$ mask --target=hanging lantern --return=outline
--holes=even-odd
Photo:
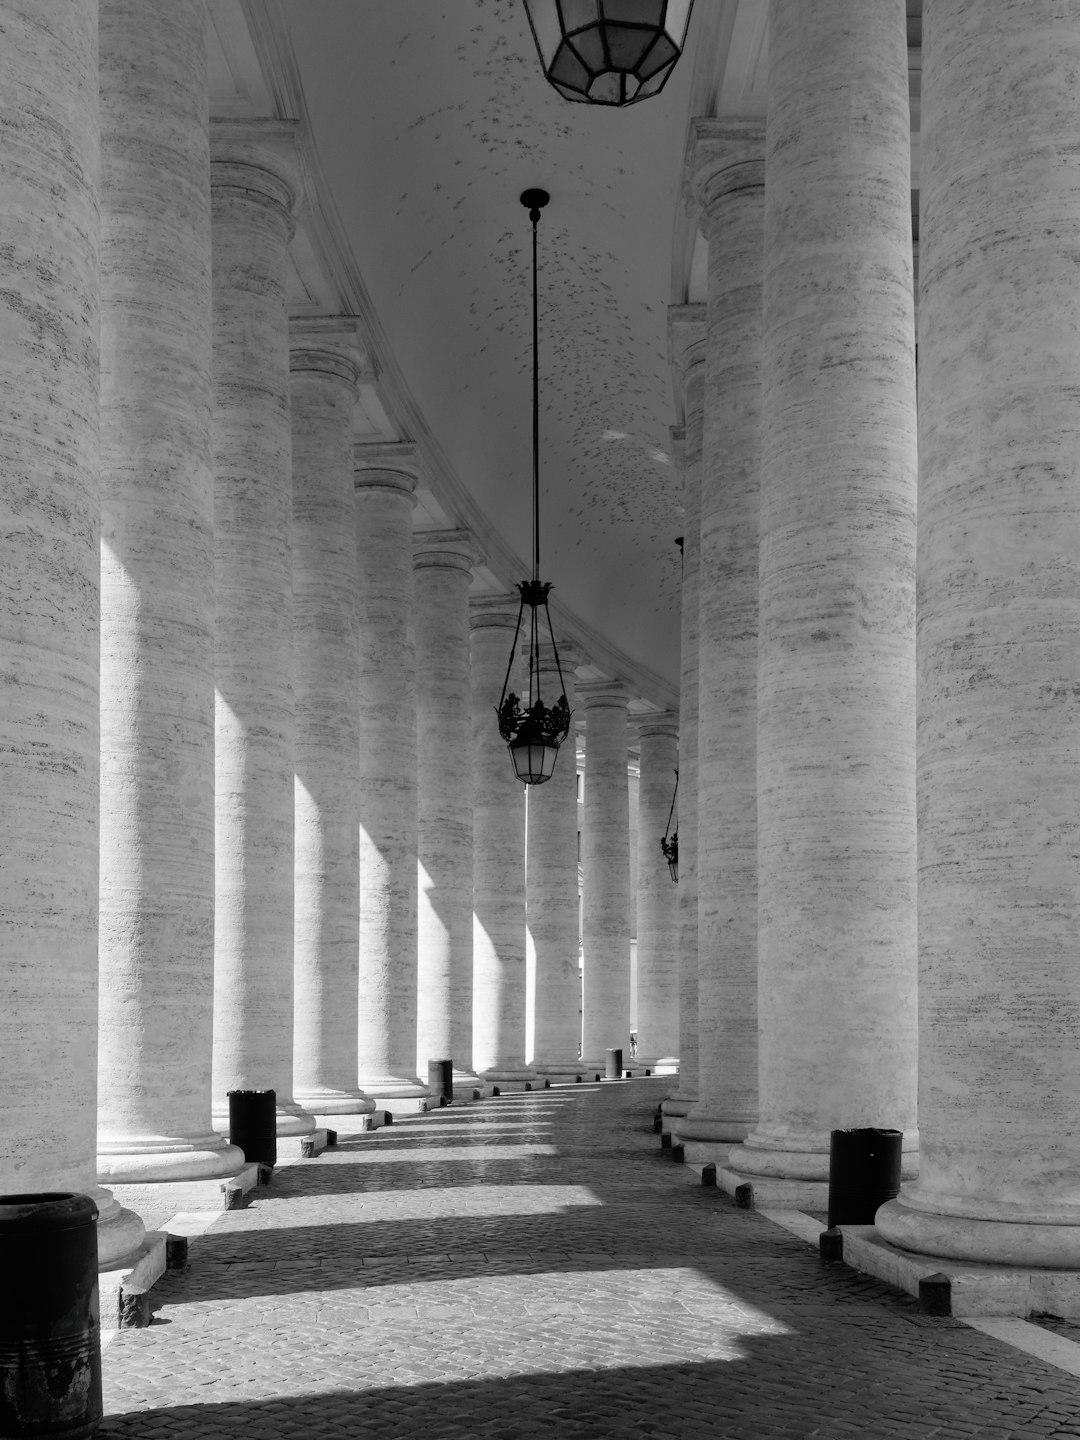
[[[532,188],[521,195],[521,203],[527,207],[532,226],[533,284],[532,309],[533,328],[532,463],[533,535],[533,577],[516,585],[520,596],[519,612],[504,684],[497,711],[500,735],[506,741],[516,777],[525,784],[538,785],[547,781],[554,770],[558,749],[569,733],[571,714],[567,700],[548,605],[549,583],[539,581],[539,409],[537,263],[537,228],[541,210],[549,202],[548,192]],[[528,609],[528,689],[525,698],[508,689],[521,634]],[[561,694],[553,705],[545,705],[541,693],[541,644],[550,644]],[[546,623],[547,639],[542,641],[541,610]]]
[[[646,99],[660,92],[683,50],[693,0],[525,0],[525,6],[546,78],[567,100],[621,107]]]
[[[671,826],[675,808],[678,787],[679,771],[675,770],[675,787],[666,831],[664,836],[660,839],[661,848],[668,865],[671,880],[677,884],[679,879],[678,866],[678,835],[677,828],[673,833]]]

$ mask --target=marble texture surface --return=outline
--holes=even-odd
[[[603,1075],[606,1049],[617,1047],[629,1054],[630,990],[630,901],[628,766],[628,698],[625,686],[616,681],[598,681],[578,686],[578,697],[585,711],[585,759],[583,824],[581,846],[582,884],[583,1016],[582,1062],[586,1069]]]
[[[213,1013],[214,649],[213,458],[211,448],[211,241],[205,16],[197,0],[105,0],[100,9],[102,162],[101,305],[101,701],[99,1174],[116,1183],[218,1177],[237,1173],[244,1157],[212,1130],[210,1082]]]
[[[735,1162],[739,1173],[826,1182],[831,1129],[888,1125],[914,1138],[916,1090],[916,941],[914,734],[914,571],[916,459],[909,110],[904,1],[822,0],[811,12],[797,0],[772,0],[766,171],[758,716],[760,1119]]]
[[[352,443],[352,411],[360,372],[355,320],[329,317],[320,323],[291,326],[292,550],[296,738],[294,807],[294,1099],[315,1115],[366,1113],[375,1107],[357,1086],[359,923],[357,799],[359,753],[357,609],[357,560]]]
[[[924,33],[920,339],[919,674],[920,1176],[880,1213],[881,1233],[900,1246],[955,1259],[1080,1269],[1080,1204],[1076,1096],[1080,1088],[1077,853],[1080,846],[1080,488],[1080,291],[1080,164],[1078,160],[1080,23],[1073,9],[1042,0],[1022,0],[998,8],[992,30],[977,3],[928,6]]]
[[[293,640],[291,552],[292,495],[286,251],[299,187],[294,125],[288,122],[215,122],[211,135],[213,276],[216,632],[215,647],[216,712],[215,943],[213,1096],[218,1125],[227,1124],[229,1089],[275,1089],[280,1135],[309,1133],[315,1121],[293,1103],[293,868],[295,719],[292,680]]]
[[[379,445],[354,445],[358,594],[359,692],[359,991],[358,1056],[360,1085],[373,1098],[416,1098],[428,1092],[415,1073],[417,1004],[417,737],[412,526],[416,472],[415,448],[409,444]]]
[[[639,720],[635,726],[640,748],[640,773],[637,815],[636,935],[637,943],[637,1064],[655,1068],[659,1061],[666,1072],[674,1069],[678,1061],[679,1021],[678,887],[673,882],[659,842],[667,829],[675,792],[678,763],[678,717],[669,712]],[[677,800],[676,815],[671,819],[672,830],[678,829]]]

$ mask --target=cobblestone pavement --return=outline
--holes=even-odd
[[[226,1212],[192,1247],[190,1269],[159,1280],[151,1328],[121,1332],[104,1354],[106,1411],[102,1440],[192,1440],[351,1437],[510,1440],[644,1440],[782,1436],[904,1440],[908,1437],[1080,1437],[1080,1381],[958,1322],[923,1317],[912,1300],[841,1266],[822,1266],[811,1246],[708,1189],[660,1148],[650,1120],[671,1081],[656,1079],[510,1095],[411,1119],[280,1171],[245,1211]]]

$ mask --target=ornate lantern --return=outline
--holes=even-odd
[[[541,211],[551,198],[545,190],[529,189],[519,197],[528,210],[532,226],[533,283],[533,434],[532,439],[533,577],[516,585],[521,598],[515,635],[497,713],[500,735],[506,741],[516,776],[526,784],[542,784],[552,775],[559,747],[569,732],[571,713],[566,697],[547,599],[551,584],[539,581],[539,410],[537,263],[537,227]],[[544,617],[561,693],[553,706],[544,705],[540,686],[541,609]],[[527,607],[529,612],[528,637],[528,692],[524,699],[508,689]]]
[[[546,78],[567,100],[621,107],[646,99],[660,92],[683,50],[693,0],[525,0],[525,6]]]
[[[678,868],[678,835],[677,828],[673,833],[671,827],[677,796],[679,773],[676,769],[675,774],[675,787],[665,835],[660,839],[661,848],[668,865],[672,881],[677,884],[679,879]]]

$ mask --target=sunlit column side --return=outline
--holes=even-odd
[[[357,1042],[359,911],[357,808],[359,741],[358,728],[357,563],[351,417],[362,363],[355,320],[336,317],[293,324],[290,353],[293,501],[294,680],[296,724],[294,874],[294,1097],[318,1118],[370,1112],[374,1102],[357,1087]]]
[[[660,842],[666,831],[674,797],[678,759],[678,721],[675,715],[667,713],[640,718],[635,725],[640,746],[640,772],[637,826],[637,1064],[670,1074],[678,1064],[679,981],[677,944],[678,888],[672,881]]]
[[[924,43],[920,338],[919,673],[920,1175],[878,1214],[880,1231],[895,1243],[928,1254],[987,1264],[1080,1269],[1080,1143],[1075,1120],[1080,1083],[1077,855],[1080,851],[1080,296],[1076,281],[1080,259],[1080,90],[1080,15],[1048,0],[1025,0],[996,9],[993,27],[974,2],[928,5]]]
[[[679,993],[679,1072],[676,1092],[663,1102],[664,1123],[687,1114],[698,1093],[698,1022],[697,767],[700,496],[702,454],[705,357],[705,305],[693,304],[669,309],[669,346],[677,393],[681,395],[685,424],[673,433],[673,447],[684,471],[684,529],[682,567],[679,748],[680,800],[678,913]]]
[[[598,681],[578,686],[578,696],[585,708],[585,760],[582,847],[583,891],[582,934],[583,964],[583,1067],[603,1075],[607,1048],[618,1047],[629,1053],[630,977],[628,747],[628,699],[625,685],[616,681]]]
[[[359,1006],[358,1029],[359,1084],[372,1098],[420,1102],[428,1091],[415,1074],[417,1039],[417,727],[412,526],[417,469],[415,446],[406,443],[357,444],[354,448],[358,597],[359,685]]]
[[[137,1242],[142,1224],[94,1185],[97,1073],[99,447],[98,442],[98,238],[99,234],[98,5],[91,0],[16,0],[5,5],[0,53],[0,110],[5,138],[0,154],[1,230],[5,279],[0,298],[0,551],[0,707],[4,728],[0,773],[4,820],[0,849],[0,1191],[10,1194],[61,1191],[91,1193],[101,1209],[101,1261],[109,1264]]]
[[[765,132],[762,121],[695,121],[687,152],[687,174],[709,250],[700,525],[698,679],[698,1101],[675,1129],[694,1160],[726,1158],[729,1142],[743,1140],[757,1117],[757,695],[758,519],[761,449],[761,366]]]
[[[288,317],[286,300],[287,252],[299,180],[292,122],[215,122],[211,132],[213,237],[216,620],[216,871],[213,1092],[216,1122],[227,1125],[229,1089],[275,1089],[279,1135],[311,1132],[314,1120],[292,1100],[294,968],[294,770],[295,738],[291,548],[292,498]]]
[[[476,554],[474,541],[466,529],[415,534],[413,549],[416,624],[418,837],[417,854],[418,912],[417,1072],[426,1077],[429,1059],[452,1059],[455,1099],[470,1098],[481,1083],[473,1069],[473,798],[469,591]]]
[[[473,887],[473,1060],[479,1074],[487,1081],[532,1083],[537,1073],[525,1062],[526,962],[526,898],[525,875],[526,815],[525,787],[515,777],[506,746],[499,733],[496,713],[511,652],[519,605],[516,594],[473,599],[470,606],[471,637],[474,854]],[[510,689],[521,694],[520,663],[510,677]]]
[[[775,1178],[774,1197],[813,1203],[826,1195],[831,1129],[872,1126],[897,1127],[913,1145],[916,1118],[915,669],[914,593],[916,458],[909,109],[904,0],[820,0],[810,25],[802,0],[776,0],[771,4],[766,179],[759,645],[759,1122],[733,1160],[761,1196]]]
[[[538,1074],[552,1080],[572,1080],[582,1073],[579,1057],[581,1038],[581,988],[579,958],[579,920],[576,750],[572,721],[571,732],[561,748],[550,780],[527,790],[526,908],[528,941],[533,963],[533,1066]],[[573,646],[559,645],[559,658],[567,702],[573,712],[577,703],[574,670],[580,658]],[[541,651],[541,692],[546,704],[558,700],[559,677],[549,645]]]
[[[223,1177],[238,1172],[244,1156],[214,1131],[211,1116],[214,849],[213,474],[211,443],[211,288],[208,102],[204,7],[201,0],[104,0],[100,7],[101,201],[101,799],[99,963],[99,1176],[113,1184]]]

